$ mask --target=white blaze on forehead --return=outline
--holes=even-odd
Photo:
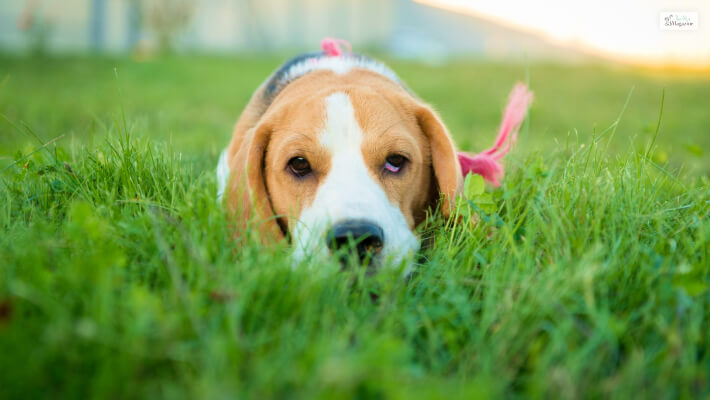
[[[321,182],[311,206],[303,210],[292,234],[296,247],[295,254],[296,258],[303,258],[311,254],[327,254],[328,250],[325,235],[332,224],[352,219],[366,220],[378,224],[384,231],[384,248],[380,256],[398,262],[418,249],[420,243],[410,229],[401,211],[397,206],[390,203],[384,190],[371,176],[362,154],[363,133],[355,117],[354,108],[347,93],[337,92],[325,98],[326,121],[325,126],[320,135],[320,142],[331,152],[331,167],[326,177]]]
[[[355,118],[354,111],[349,97],[346,93],[338,92],[331,95],[326,98],[326,113],[327,117],[325,129],[320,136],[320,142],[329,149],[333,153],[344,152],[361,154],[361,147],[363,134]]]

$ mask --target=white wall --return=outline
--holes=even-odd
[[[361,44],[387,41],[394,18],[394,0],[202,0],[197,2],[197,7],[189,25],[179,36],[176,41],[178,48],[221,52],[270,50],[284,48],[317,48],[320,39],[326,36],[345,37],[354,44]],[[88,50],[92,48],[91,0],[43,0],[39,18],[44,21],[50,32],[47,43],[50,51],[59,52]],[[129,0],[106,0],[101,50],[111,52],[129,51],[134,45],[130,43]],[[27,49],[32,34],[18,30],[18,20],[26,4],[26,0],[0,0],[0,48],[15,50]],[[144,28],[138,34],[145,41],[154,41],[152,32]]]

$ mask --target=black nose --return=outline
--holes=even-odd
[[[352,243],[361,262],[381,251],[384,244],[384,234],[382,228],[376,224],[365,220],[346,220],[335,224],[328,232],[326,239],[330,249],[334,251],[342,249]]]

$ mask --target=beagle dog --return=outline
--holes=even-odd
[[[377,265],[400,265],[419,249],[421,243],[414,231],[425,219],[429,210],[440,209],[445,217],[452,212],[456,196],[461,192],[463,179],[461,164],[449,132],[437,114],[410,91],[387,66],[363,55],[321,52],[302,55],[290,60],[269,77],[256,91],[235,126],[231,142],[220,158],[217,170],[218,196],[237,223],[237,231],[255,220],[259,234],[266,240],[290,238],[296,262],[311,257],[326,256],[352,244],[358,256]]]

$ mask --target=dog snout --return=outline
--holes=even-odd
[[[381,251],[384,245],[384,233],[382,228],[378,225],[372,222],[364,220],[346,220],[334,224],[327,234],[326,240],[331,251],[335,251],[343,249],[352,243],[360,262],[372,257]]]

